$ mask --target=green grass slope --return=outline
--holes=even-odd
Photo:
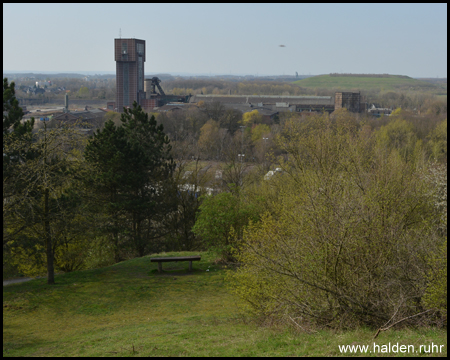
[[[341,76],[333,77],[329,75],[321,75],[303,79],[293,83],[304,88],[316,88],[339,89],[344,91],[357,90],[382,90],[421,91],[425,92],[429,91],[434,92],[439,92],[446,91],[446,86],[434,84],[428,82],[403,76],[390,75],[389,77],[382,77],[378,78],[374,77],[363,77]]]
[[[203,253],[201,262],[193,262],[194,272],[187,273],[188,262],[163,263],[164,274],[157,273],[157,264],[150,262],[149,256],[126,261],[106,268],[56,275],[56,285],[49,286],[43,278],[24,283],[3,287],[3,356],[300,356],[341,355],[338,346],[371,344],[374,331],[365,329],[346,332],[321,331],[313,334],[257,326],[242,320],[237,311],[234,297],[228,292],[224,282],[225,269],[214,263],[214,256]],[[375,342],[379,345],[396,343],[416,346],[433,344],[444,345],[444,352],[432,354],[446,356],[447,339],[446,331],[432,329],[406,330],[397,331],[392,330],[381,333]],[[197,253],[182,252],[157,255],[158,257],[196,255]],[[371,355],[397,355],[391,352]]]

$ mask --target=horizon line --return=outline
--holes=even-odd
[[[261,74],[237,73],[232,74],[228,73],[200,73],[178,72],[164,72],[152,72],[144,73],[144,75],[167,74],[167,75],[192,76],[243,76],[264,77],[273,76],[284,77],[296,77],[295,75],[279,74]],[[114,71],[73,71],[69,70],[63,71],[51,71],[29,70],[3,70],[3,73],[22,74],[30,73],[33,74],[47,74],[51,75],[68,73],[68,74],[91,75],[113,75],[117,73]],[[412,78],[431,78],[438,79],[436,78],[446,79],[448,76],[418,76],[402,75],[404,76],[408,76]],[[316,76],[335,74],[331,72],[330,73],[316,74],[298,74],[298,77],[309,76],[309,77]],[[365,74],[363,73],[341,73],[344,74]],[[399,75],[397,74],[391,74],[387,73],[387,75]],[[374,73],[366,73],[369,74],[376,74]]]

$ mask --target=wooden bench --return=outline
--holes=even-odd
[[[201,260],[201,256],[196,256],[176,257],[152,258],[151,257],[151,262],[158,262],[158,270],[160,274],[162,271],[162,262],[174,262],[185,261],[189,261],[189,271],[192,271],[192,261],[197,261]]]

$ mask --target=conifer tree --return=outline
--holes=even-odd
[[[33,155],[27,150],[31,140],[31,136],[34,123],[34,117],[22,123],[23,112],[15,95],[15,82],[8,83],[8,79],[4,77],[3,82],[3,227],[4,231],[3,235],[3,246],[9,240],[6,232],[7,222],[5,222],[5,217],[10,211],[14,204],[13,196],[16,188],[20,188],[20,179],[15,174],[16,165]]]
[[[126,238],[125,233],[129,235],[126,244],[141,256],[153,248],[151,241],[166,234],[161,224],[168,212],[173,211],[175,205],[174,188],[171,184],[172,176],[175,165],[170,153],[169,139],[164,133],[162,124],[158,126],[154,116],[149,117],[135,101],[132,109],[126,109],[121,117],[122,125],[117,127],[110,121],[106,123],[104,129],[96,132],[85,149],[85,157],[94,167],[95,171],[90,181],[105,206],[105,210],[110,219],[104,229],[111,237],[116,248],[116,261],[120,261],[119,250],[125,243],[120,238]]]

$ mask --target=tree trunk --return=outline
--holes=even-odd
[[[137,219],[135,225],[135,233],[137,248],[139,255],[139,257],[143,257],[145,255],[145,251],[146,247],[145,240],[142,239],[141,234],[141,222],[139,219],[139,215],[137,215]]]
[[[114,250],[115,262],[117,263],[121,261],[119,251],[119,244],[118,235],[118,231],[114,230],[113,232]],[[114,223],[114,225],[117,230],[117,222]]]
[[[46,240],[47,267],[47,284],[55,284],[54,277],[54,264],[51,234],[50,232],[49,209],[49,189],[45,189],[44,210],[44,229]]]

